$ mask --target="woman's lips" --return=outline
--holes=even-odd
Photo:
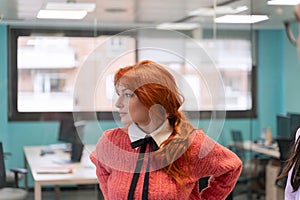
[[[119,113],[120,117],[124,117],[127,113]]]

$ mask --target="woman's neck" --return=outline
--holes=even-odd
[[[165,121],[159,121],[161,122],[155,121],[157,122],[153,121],[149,121],[151,122],[146,125],[137,124],[137,126],[147,134],[149,134],[153,132],[159,128],[164,122]]]

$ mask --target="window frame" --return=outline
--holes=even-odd
[[[67,117],[72,117],[75,112],[20,112],[17,110],[18,82],[17,55],[17,40],[18,36],[24,36],[29,35],[32,33],[62,33],[68,36],[90,36],[109,35],[113,35],[118,34],[125,30],[119,30],[107,31],[91,29],[70,28],[62,27],[49,28],[49,27],[44,28],[16,27],[12,27],[8,26],[8,92],[8,121],[55,121],[63,119]],[[253,64],[251,74],[251,88],[252,108],[248,110],[226,110],[226,118],[257,118],[257,70],[255,65]],[[202,119],[210,119],[213,113],[214,113],[218,119],[218,115],[219,111],[187,111],[186,114],[191,119],[199,118],[200,115]],[[97,120],[113,120],[114,118],[115,112],[105,112],[96,112]],[[88,121],[91,114],[91,112],[80,112],[80,116],[81,116]],[[224,111],[221,111],[220,117],[224,116],[223,115]],[[137,55],[136,60],[138,60],[138,52],[135,54]],[[130,35],[136,38],[136,35]],[[135,43],[138,43],[137,38]],[[253,47],[253,41],[251,41],[252,45]]]

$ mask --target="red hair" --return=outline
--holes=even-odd
[[[181,111],[179,110],[183,103],[184,99],[177,86],[175,79],[172,74],[160,65],[152,61],[144,60],[133,65],[122,68],[117,71],[114,78],[114,85],[116,86],[121,82],[126,87],[134,92],[145,107],[149,109],[155,105],[161,105],[164,109],[164,113],[158,112],[156,113],[156,117],[165,117],[166,113],[167,118],[175,133],[164,142],[158,152],[164,155],[164,163],[171,163],[163,169],[174,178],[177,182],[182,183],[180,175],[184,175],[178,164],[174,161],[182,155],[186,158],[185,154],[182,154],[187,150],[189,142],[188,137],[194,128]]]

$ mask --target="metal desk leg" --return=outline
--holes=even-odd
[[[28,173],[27,173],[25,174],[24,175],[24,186],[27,192],[28,190]],[[24,168],[28,170],[28,166],[27,161],[24,153]]]
[[[54,189],[55,193],[55,200],[59,200],[60,198],[60,186],[59,185],[55,185]]]

